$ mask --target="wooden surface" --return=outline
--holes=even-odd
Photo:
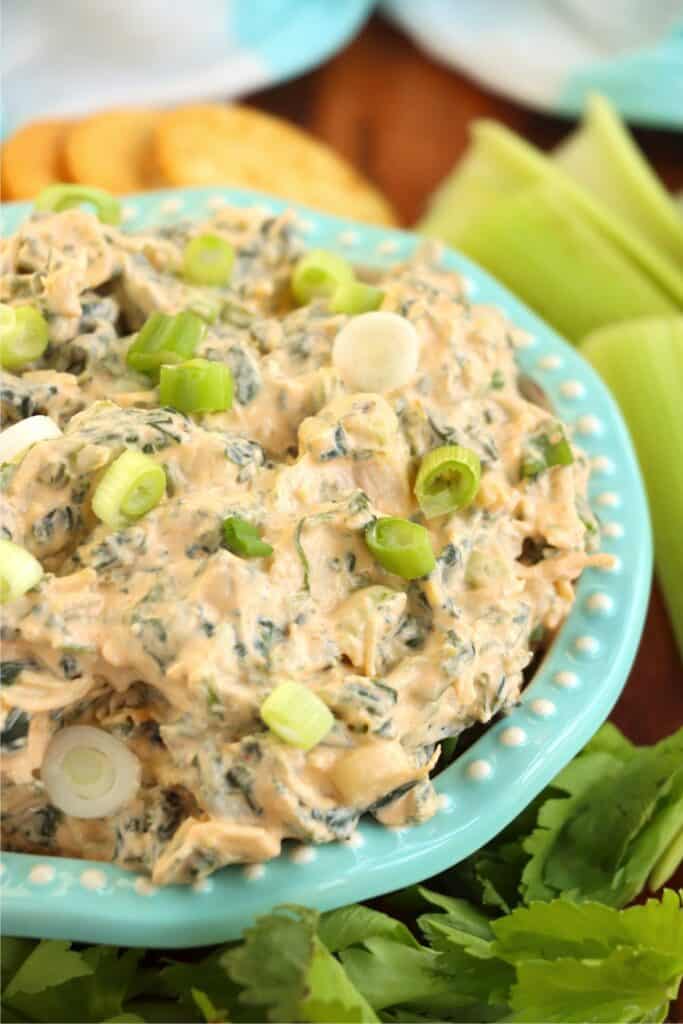
[[[544,149],[552,148],[567,131],[570,122],[530,111],[487,91],[460,74],[431,60],[380,18],[373,18],[362,33],[330,63],[290,83],[250,96],[250,103],[296,122],[333,146],[386,192],[406,227],[418,218],[431,191],[452,168],[466,147],[470,121],[481,116],[498,119]],[[611,718],[636,743],[653,743],[683,724],[683,669],[659,591],[655,585],[639,653],[624,692]],[[650,130],[635,132],[639,142],[665,183],[672,189],[683,189],[683,135]],[[669,1018],[683,1021],[683,992]],[[672,882],[683,888],[683,869]]]
[[[406,226],[418,218],[431,191],[452,168],[467,146],[469,124],[476,117],[491,117],[500,120],[546,150],[551,147],[568,131],[568,121],[535,113],[484,90],[468,78],[431,60],[380,18],[373,18],[362,33],[334,59],[315,71],[292,82],[250,97],[250,103],[299,123],[343,154],[386,193]],[[637,743],[651,743],[683,724],[683,668],[661,598],[655,586],[640,651],[624,693],[611,718]],[[638,140],[668,186],[683,189],[683,136],[674,133],[638,131]]]

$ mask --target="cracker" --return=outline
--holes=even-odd
[[[150,157],[151,132],[159,115],[156,111],[139,108],[121,108],[93,115],[74,124],[66,137],[64,145],[64,161],[69,179],[82,184],[96,186],[114,193],[122,193],[139,191],[157,185]]]
[[[3,145],[0,159],[2,169],[1,186],[2,200],[19,200],[32,198],[48,185],[64,179],[65,173],[62,162],[62,144],[70,122],[62,119],[47,119],[29,123],[10,136]]]
[[[237,105],[199,104],[162,113],[153,130],[153,152],[162,181],[169,185],[233,185],[269,192],[297,202],[350,218],[385,224],[396,224],[394,212],[378,190],[343,159],[327,146],[288,122],[253,109]]]

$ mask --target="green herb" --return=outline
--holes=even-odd
[[[233,397],[233,379],[231,369],[225,364],[197,358],[173,365],[162,365],[160,369],[159,388],[159,400],[162,406],[170,407],[188,414],[218,412],[228,410],[232,407]]]
[[[303,570],[303,586],[306,591],[310,591],[310,564],[303,547],[302,538],[302,533],[308,517],[302,517],[297,524],[295,534],[295,548]]]
[[[197,314],[187,310],[171,316],[158,311],[151,314],[135,337],[126,354],[126,362],[129,368],[141,373],[146,373],[156,377],[163,365],[179,363],[192,357],[206,330],[205,324]]]
[[[99,188],[76,184],[55,183],[44,188],[35,199],[35,207],[37,211],[58,213],[85,204],[92,207],[99,220],[106,224],[115,225],[120,222],[122,215],[122,209],[121,202],[108,192]]]
[[[230,516],[225,519],[222,526],[224,544],[231,552],[245,558],[268,557],[273,554],[273,547],[261,539],[259,528],[238,516]]]
[[[192,284],[212,286],[222,286],[227,284],[231,276],[235,255],[233,247],[224,239],[214,234],[207,233],[193,238],[187,243],[183,252],[183,277]]]
[[[244,987],[239,1001],[268,1009],[256,1018],[277,1021],[339,1021],[372,1022],[378,1019],[364,998],[355,988],[338,962],[330,953],[317,935],[318,912],[301,907],[282,907],[257,922],[245,935],[244,943],[237,949],[227,953],[223,962],[232,980]]]
[[[481,469],[479,457],[473,450],[457,445],[435,447],[422,458],[415,482],[414,491],[423,514],[428,520],[465,507],[471,503],[479,488]]]
[[[48,347],[48,324],[39,311],[31,306],[12,307],[0,302],[0,367],[12,370],[21,368],[39,358]]]
[[[658,900],[619,910],[640,888],[654,865],[673,873],[681,856],[683,730],[654,746],[637,748],[610,725],[603,727],[585,749],[502,834],[469,859],[433,880],[429,889],[411,889],[382,899],[384,909],[395,909],[399,917],[365,906],[352,905],[322,914],[304,907],[283,906],[258,919],[239,943],[218,947],[203,956],[188,950],[179,961],[164,954],[97,946],[75,948],[66,942],[4,938],[2,948],[4,1021],[164,1022],[283,1021],[436,1024],[440,1022],[550,1022],[646,1024],[665,1020],[683,977],[683,894],[666,889]]]
[[[546,801],[539,812],[537,827],[525,841],[524,848],[532,857],[524,870],[522,886],[526,901],[548,899],[565,892],[575,899],[594,899],[613,906],[623,906],[637,896],[657,862],[679,831],[683,813],[683,733],[683,729],[651,748],[613,748],[611,752],[591,746],[556,778],[553,785],[562,795]]]
[[[423,526],[397,517],[381,517],[367,526],[364,533],[366,545],[377,562],[387,571],[408,580],[416,579],[427,575],[434,569],[436,562],[429,533]]]
[[[354,279],[353,269],[350,263],[342,257],[330,251],[318,249],[309,252],[299,260],[293,271],[291,279],[291,288],[294,299],[300,305],[308,304],[317,298],[332,296],[342,286],[351,284]]]
[[[548,430],[537,434],[529,438],[522,460],[521,471],[522,478],[534,478],[547,469],[557,466],[567,466],[573,464],[574,458],[571,446],[565,435],[561,424],[556,423]]]

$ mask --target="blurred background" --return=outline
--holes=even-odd
[[[599,90],[631,124],[664,129],[638,135],[669,187],[681,187],[683,138],[672,132],[683,129],[683,0],[552,0],[382,0],[195,0],[191,3],[146,0],[2,0],[3,135],[38,119],[69,118],[111,108],[153,106],[238,98],[298,123],[334,146],[384,190],[405,223],[413,222],[424,209],[426,195],[441,181],[465,147],[469,122],[475,117],[493,116],[548,147],[567,130],[565,118],[579,115],[590,90]],[[534,117],[532,111],[558,116]]]

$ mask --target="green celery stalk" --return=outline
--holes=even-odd
[[[581,351],[603,377],[619,403],[632,435],[647,488],[654,530],[657,571],[665,596],[679,648],[683,652],[683,316],[658,319],[642,319],[617,324],[592,333],[582,342]]]
[[[588,100],[582,125],[557,148],[552,160],[578,184],[582,186],[633,229],[646,238],[677,265],[683,265],[683,216],[670,195],[662,186],[616,112],[605,97],[593,94]]]
[[[497,210],[525,189],[534,184],[546,184],[573,215],[581,217],[606,239],[622,251],[625,257],[651,279],[653,293],[658,292],[671,313],[683,308],[683,269],[604,202],[577,183],[558,165],[509,129],[492,121],[475,122],[472,133],[473,141],[463,159],[435,195],[417,230],[428,236],[442,239],[457,248],[464,248],[465,242],[488,230]],[[643,305],[635,315],[655,315],[663,310],[661,302],[654,305]],[[548,265],[549,273],[574,269]],[[593,326],[608,322],[602,316]],[[596,285],[609,285],[608,281],[596,281]]]
[[[529,186],[497,204],[488,215],[462,232],[459,243],[465,253],[490,270],[513,291],[520,295],[568,338],[576,343],[591,330],[617,320],[641,316],[645,313],[664,315],[672,312],[672,303],[657,287],[652,278],[646,275],[589,219],[582,216],[549,181]]]

